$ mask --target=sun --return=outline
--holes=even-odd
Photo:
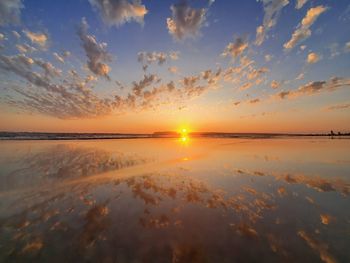
[[[187,127],[182,126],[179,130],[178,128],[178,133],[183,137],[187,137],[189,133],[189,128]]]
[[[187,142],[188,141],[188,137],[181,137],[181,141],[183,142]]]
[[[180,127],[182,128],[178,129],[178,133],[180,138],[179,139],[182,144],[187,144],[189,140],[189,129],[186,127]]]

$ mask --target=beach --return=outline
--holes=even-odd
[[[176,138],[153,138],[97,140],[0,140],[0,262],[75,262],[79,261],[104,262],[281,262],[350,262],[350,252],[346,249],[350,241],[350,139],[330,139],[326,137],[280,138],[190,138],[183,140]]]

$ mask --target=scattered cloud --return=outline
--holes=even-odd
[[[263,4],[264,12],[264,16],[262,25],[258,26],[256,30],[256,39],[255,44],[259,46],[263,43],[266,37],[266,34],[276,25],[282,9],[289,4],[289,0],[260,0]]]
[[[65,62],[63,57],[59,55],[55,52],[54,51],[53,55],[58,62],[64,63]]]
[[[289,91],[283,91],[273,96],[278,98],[281,99],[290,99],[302,96],[305,96],[312,95],[327,91],[329,92],[337,90],[343,87],[350,86],[350,79],[335,77],[327,81],[316,81],[310,82],[307,84],[300,86],[298,89]]]
[[[123,24],[131,21],[135,21],[143,25],[144,20],[144,16],[149,12],[143,4],[142,4],[141,0],[136,0],[132,1],[128,0],[89,0],[90,4],[98,11],[102,18],[105,23],[110,26],[119,26]]]
[[[260,102],[260,99],[258,98],[254,99],[253,99],[248,102],[251,104],[255,104]]]
[[[168,70],[170,73],[175,74],[178,72],[178,68],[174,66],[173,67],[169,67]]]
[[[63,119],[88,118],[93,118],[101,116],[109,115],[114,112],[118,114],[122,114],[126,111],[137,111],[151,109],[156,109],[164,105],[169,104],[184,103],[184,101],[200,96],[213,87],[220,78],[221,74],[221,70],[208,74],[204,77],[202,74],[184,77],[180,80],[178,85],[172,81],[163,84],[161,80],[157,75],[152,74],[144,75],[141,80],[132,82],[131,86],[126,87],[119,82],[115,82],[120,88],[130,91],[124,96],[110,94],[108,98],[98,96],[93,90],[96,77],[89,75],[82,77],[74,70],[70,70],[67,75],[63,75],[62,71],[56,68],[51,63],[41,59],[31,58],[22,53],[14,56],[10,56],[0,55],[0,69],[13,74],[20,78],[26,82],[25,86],[11,85],[11,89],[18,94],[15,97],[9,96],[4,99],[8,105],[27,112],[34,112]]]
[[[18,24],[20,21],[21,9],[25,8],[24,7],[22,3],[22,0],[1,0],[0,3],[0,26],[12,24]]]
[[[15,38],[20,39],[21,37],[21,36],[17,31],[13,30],[12,33],[13,34]]]
[[[227,57],[229,56],[233,58],[231,59],[235,59],[243,54],[243,53],[248,47],[248,42],[243,39],[239,37],[235,39],[234,42],[229,43],[226,47],[222,54],[222,56]]]
[[[318,62],[321,58],[321,56],[316,53],[312,52],[308,54],[307,59],[307,63],[309,64],[313,64]]]
[[[168,59],[173,60],[177,60],[179,56],[179,52],[171,52],[168,54],[164,52],[139,52],[138,55],[138,61],[143,64],[145,65],[149,65],[155,62],[159,65],[163,65]]]
[[[270,62],[272,60],[273,56],[269,54],[268,54],[264,56],[266,62]]]
[[[275,80],[274,79],[271,83],[271,85],[270,85],[272,89],[276,89],[280,88],[280,87],[282,83]]]
[[[319,254],[320,259],[324,262],[329,263],[334,263],[338,261],[329,253],[328,249],[328,245],[325,244],[312,238],[311,235],[310,235],[304,231],[300,230],[302,231],[298,231],[298,236],[304,240],[310,248],[311,248],[316,252]]]
[[[296,7],[296,9],[300,9],[309,1],[307,0],[297,0]]]
[[[340,55],[341,54],[339,50],[339,44],[335,42],[331,44],[330,44],[328,48],[330,52],[330,58],[334,58]]]
[[[221,79],[222,75],[222,71],[220,67],[216,72],[212,71],[213,70],[208,70],[201,72],[202,77],[209,85],[216,86]]]
[[[179,58],[179,56],[180,52],[178,51],[173,51],[169,53],[169,57],[173,60],[178,60]]]
[[[332,111],[334,110],[338,110],[349,109],[350,107],[350,103],[343,103],[339,104],[333,105],[327,107],[326,110]]]
[[[253,83],[251,82],[248,82],[244,83],[241,87],[240,85],[239,90],[243,91],[249,89],[253,86]]]
[[[177,40],[182,40],[188,38],[194,38],[199,35],[201,29],[206,19],[207,8],[194,8],[190,7],[187,0],[184,0],[170,7],[172,13],[172,17],[167,19],[167,27],[170,34]]]
[[[31,53],[37,51],[37,49],[27,44],[17,44],[16,46],[17,50],[21,53]]]
[[[252,69],[247,75],[247,79],[250,80],[256,79],[260,77],[262,75],[270,71],[269,70],[269,69],[265,67],[261,67],[263,68],[256,69]]]
[[[46,48],[48,39],[48,36],[46,34],[39,32],[35,33],[28,30],[23,30],[23,32],[30,41],[35,44],[41,47],[42,48]]]
[[[84,17],[78,30],[78,35],[81,41],[87,57],[88,59],[87,65],[91,72],[98,76],[102,76],[109,80],[110,78],[108,74],[111,68],[105,63],[111,61],[111,55],[106,51],[107,43],[98,43],[93,35],[89,35],[87,32],[88,28],[88,25]]]
[[[300,80],[304,78],[305,74],[303,72],[299,74],[296,78],[296,80]]]
[[[324,6],[320,5],[319,6],[311,8],[308,10],[306,16],[304,17],[299,25],[292,35],[291,39],[287,42],[284,44],[284,48],[288,50],[288,49],[292,49],[301,42],[310,37],[312,33],[311,29],[310,28],[321,14],[325,12],[328,8]]]
[[[346,43],[344,48],[345,52],[350,52],[350,41]]]

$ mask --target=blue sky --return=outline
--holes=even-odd
[[[339,130],[350,130],[350,95],[349,91],[350,47],[350,3],[346,0],[333,1],[309,0],[215,1],[199,0],[155,1],[103,0],[56,1],[34,0],[0,0],[0,56],[0,108],[1,130],[17,129],[22,130],[67,130],[94,131],[121,131],[139,130],[147,123],[145,131],[157,129],[171,129],[184,123],[197,129],[235,131],[322,131],[335,124]],[[21,124],[18,119],[25,117],[33,122]],[[308,124],[307,117],[316,120],[314,125]],[[142,61],[137,59],[143,51],[146,58]],[[151,125],[153,117],[159,119],[159,123]],[[112,120],[119,124],[115,127],[107,124]],[[264,33],[259,35],[259,27]]]

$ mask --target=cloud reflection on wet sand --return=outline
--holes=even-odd
[[[74,262],[78,260],[108,262],[271,262],[303,262],[307,258],[309,262],[345,262],[350,259],[350,255],[345,248],[350,241],[350,214],[347,208],[349,204],[349,181],[332,177],[286,173],[248,167],[238,169],[233,165],[218,164],[203,171],[209,158],[214,159],[222,150],[206,158],[183,162],[177,157],[164,162],[136,153],[117,153],[86,147],[55,145],[40,153],[30,154],[20,162],[24,168],[10,171],[12,178],[9,183],[9,174],[1,175],[0,180],[13,188],[13,192],[3,192],[0,209],[0,261]],[[26,185],[21,180],[27,181],[31,171],[36,172],[32,177],[40,187],[30,187],[23,191],[15,191]],[[278,167],[287,168],[282,158],[278,158]],[[157,142],[150,140],[144,147],[150,147]],[[233,153],[225,149],[223,154]],[[214,174],[219,169],[220,173]]]

